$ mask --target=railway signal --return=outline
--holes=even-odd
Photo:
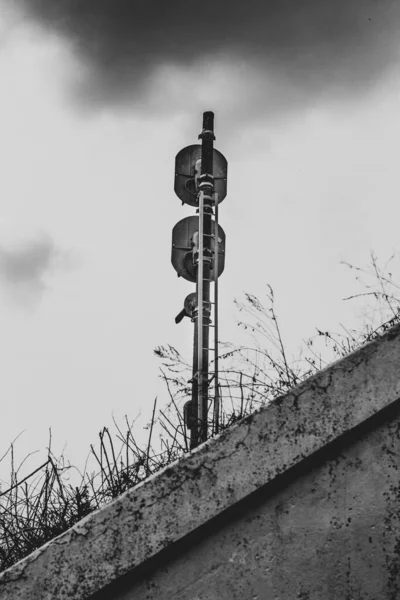
[[[218,340],[218,278],[225,268],[225,234],[218,221],[219,204],[225,199],[227,191],[227,162],[224,156],[214,148],[214,113],[206,111],[203,115],[203,129],[199,136],[201,143],[184,148],[176,155],[174,191],[183,203],[196,208],[196,215],[187,217],[178,222],[173,229],[171,262],[178,275],[191,282],[196,284],[196,291],[186,297],[183,309],[174,320],[179,324],[186,315],[194,322],[192,392],[191,400],[185,404],[184,413],[185,424],[190,433],[190,447],[194,448],[208,438],[208,419],[209,401],[213,399],[213,430],[217,434],[219,426]],[[214,345],[210,348],[210,329],[214,330]],[[213,373],[210,368],[210,352],[214,352]],[[209,391],[211,380],[214,384],[214,397],[210,397]],[[211,283],[213,283],[213,300],[211,300]]]

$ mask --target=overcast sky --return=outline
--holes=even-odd
[[[19,433],[26,430],[19,442],[19,457],[46,446],[50,426],[56,453],[67,443],[66,457],[81,466],[100,429],[127,414],[132,420],[141,411],[143,423],[148,420],[155,394],[162,405],[166,393],[157,378],[159,365],[152,352],[155,346],[169,343],[191,357],[192,325],[186,318],[178,327],[173,321],[194,285],[178,278],[170,263],[171,231],[177,221],[195,212],[182,205],[173,192],[175,154],[183,147],[197,142],[205,109],[215,111],[216,145],[229,162],[228,195],[220,207],[220,222],[227,236],[226,267],[220,280],[222,340],[238,340],[233,299],[246,291],[263,295],[266,282],[273,286],[287,344],[293,350],[317,328],[335,329],[340,322],[352,325],[355,310],[341,299],[357,290],[352,273],[339,263],[344,260],[366,266],[372,249],[383,260],[398,249],[399,190],[398,186],[400,3],[388,0],[282,1],[251,0],[237,4],[215,0],[177,2],[110,0],[0,0],[0,152],[2,168],[0,180],[0,342],[2,417],[0,424],[0,456]]]

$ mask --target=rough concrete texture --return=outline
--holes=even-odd
[[[172,553],[178,542],[189,538],[190,534],[250,495],[273,483],[279,475],[300,464],[332,441],[347,433],[392,404],[400,397],[400,327],[396,327],[381,338],[349,356],[294,389],[288,394],[197,449],[193,452],[82,521],[74,527],[0,575],[0,600],[24,600],[85,599],[168,548]],[[334,537],[334,532],[319,525],[321,518],[325,523],[324,507],[314,513],[308,509],[296,516],[294,499],[287,507],[292,533],[285,533],[289,540],[302,527],[310,530],[317,548],[324,532]],[[292,569],[308,569],[313,577],[313,563],[301,566],[301,556],[296,559],[285,539],[279,559],[288,576]],[[271,547],[284,537],[277,529],[276,518],[272,517],[265,532]],[[369,468],[379,475],[381,454],[370,458]],[[347,557],[349,544],[357,548],[361,541],[352,536],[343,550],[343,557]],[[279,600],[284,597],[261,590],[259,598]],[[193,590],[177,593],[176,598],[197,599]],[[236,572],[243,553],[232,559]],[[334,598],[361,599],[361,595],[339,596]],[[368,484],[368,475],[360,479],[360,485]],[[352,489],[353,477],[343,484]],[[211,575],[203,572],[203,586]],[[376,527],[385,516],[376,515]],[[217,596],[213,595],[197,596],[198,600]],[[346,503],[350,492],[343,490]],[[322,487],[321,494],[326,495],[328,490]],[[382,509],[373,498],[378,511]],[[342,502],[340,493],[336,502]],[[293,498],[298,496],[294,488]],[[308,598],[301,592],[300,598]],[[316,600],[318,596],[308,596]]]
[[[400,600],[400,485],[399,470],[400,442],[400,400],[384,419],[373,419],[364,430],[321,451],[303,463],[301,468],[294,469],[245,500],[225,517],[217,517],[209,527],[205,526],[184,545],[180,544],[175,550],[162,556],[142,573],[137,570],[100,593],[92,596],[91,600],[385,600]]]

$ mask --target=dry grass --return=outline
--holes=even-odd
[[[81,519],[147,478],[189,451],[189,438],[182,415],[183,404],[191,397],[191,365],[187,363],[174,347],[156,347],[155,352],[162,362],[161,376],[164,380],[169,399],[163,409],[157,410],[157,398],[154,402],[151,421],[147,427],[148,435],[147,443],[141,448],[136,442],[132,424],[126,420],[122,428],[115,421],[112,433],[106,426],[100,433],[97,445],[91,445],[91,454],[98,466],[95,473],[83,473],[77,486],[69,482],[70,465],[66,464],[63,456],[56,459],[52,452],[50,439],[46,461],[26,477],[20,476],[23,463],[16,466],[14,456],[15,440],[0,461],[10,459],[10,480],[7,489],[0,489],[0,571],[4,570],[45,543],[68,529]],[[348,300],[367,301],[361,313],[362,322],[357,330],[342,329],[340,334],[317,329],[314,337],[307,340],[296,359],[289,359],[276,312],[273,290],[268,285],[265,306],[253,295],[245,294],[244,300],[236,303],[241,319],[238,324],[250,334],[251,345],[235,347],[228,343],[221,345],[220,364],[220,394],[221,402],[219,431],[224,430],[261,406],[267,404],[328,364],[376,337],[400,321],[400,287],[393,279],[389,269],[393,257],[380,269],[376,257],[372,254],[370,267],[366,269],[348,265],[356,274],[356,278],[366,291],[350,296]],[[209,429],[213,433],[215,425],[210,420]]]

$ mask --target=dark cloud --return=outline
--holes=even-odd
[[[261,77],[263,71],[289,82],[309,99],[322,90],[330,90],[337,95],[359,92],[376,81],[397,55],[395,49],[400,17],[400,2],[396,0],[250,0],[235,2],[231,0],[116,0],[12,0],[23,7],[26,13],[46,28],[67,37],[80,60],[88,67],[85,80],[80,89],[81,100],[100,103],[117,102],[129,97],[140,96],[148,79],[157,67],[168,63],[188,66],[203,58],[223,56],[239,57],[260,68]],[[190,88],[181,91],[190,98]]]
[[[59,251],[50,237],[46,235],[42,235],[24,243],[9,245],[4,246],[0,244],[0,283],[6,286],[8,292],[17,297],[21,301],[29,303],[36,300],[41,293],[46,288],[45,281],[46,277],[52,269],[60,255]]]

